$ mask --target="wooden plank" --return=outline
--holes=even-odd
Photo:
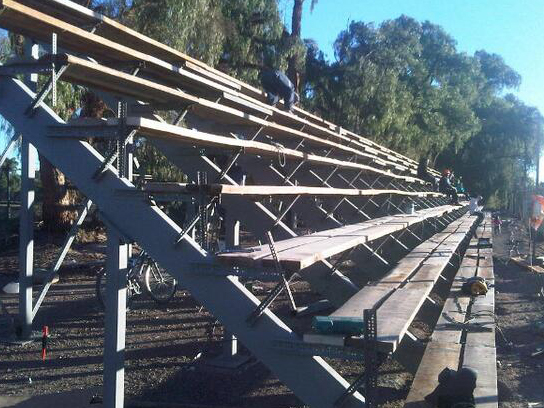
[[[464,234],[455,232],[448,234],[428,253],[421,253],[420,248],[416,247],[418,255],[412,258],[403,259],[395,269],[382,282],[365,287],[350,299],[331,316],[339,317],[362,316],[364,309],[371,308],[378,302],[386,299],[378,309],[378,341],[382,343],[383,347],[388,347],[390,351],[394,351],[402,339],[411,323],[433,287],[442,271],[447,265],[453,254],[452,249],[461,244],[467,229]],[[406,283],[401,289],[397,289],[402,283]],[[456,223],[461,226],[463,221]],[[387,322],[387,324],[380,324],[380,322]],[[441,255],[432,257],[437,253]]]
[[[292,268],[292,262],[283,263],[284,253],[305,245],[314,245],[320,241],[327,240],[339,234],[350,233],[363,229],[367,226],[376,224],[382,222],[386,222],[389,217],[385,217],[368,221],[364,223],[355,224],[302,236],[295,237],[290,239],[275,242],[275,249],[283,265]],[[272,262],[268,245],[260,245],[262,246],[249,248],[249,252],[241,251],[243,252],[234,252],[219,254],[217,258],[219,262],[230,265],[261,267],[263,266],[263,258],[268,258],[268,264],[269,266]]]
[[[495,347],[488,347],[476,345],[472,345],[467,344],[464,349],[463,358],[463,367],[472,368],[478,372],[477,385],[474,393],[475,403],[478,408],[498,408],[498,402],[497,374],[496,365],[496,351]]]
[[[65,0],[48,0],[49,7],[42,2],[38,3],[32,0],[23,0],[22,4],[29,4],[40,11],[44,11],[54,17],[60,17],[59,21],[63,20],[74,23],[73,15],[77,14],[75,26],[88,24],[100,23],[95,33],[100,37],[131,47],[149,55],[156,59],[166,61],[187,67],[191,70],[201,75],[202,79],[213,79],[212,83],[225,85],[236,90],[244,89],[251,90],[252,97],[260,98],[263,105],[263,95],[261,91],[231,77],[205,64],[138,33],[116,22],[73,3]],[[297,109],[299,113],[306,117],[305,121],[307,126],[313,127],[315,131],[328,132],[330,136],[339,137],[338,133],[330,131],[322,127],[306,119],[316,119],[310,113]],[[295,115],[291,115],[273,107],[274,116],[281,115],[284,122],[289,117],[295,121],[303,119]],[[192,76],[191,72],[181,69],[188,78],[194,81],[196,77]],[[60,5],[65,7],[64,12],[59,12]],[[65,30],[64,33],[73,34],[70,30]],[[401,169],[408,169],[403,165]],[[247,95],[240,94],[242,98]],[[170,56],[176,58],[166,58]]]
[[[454,326],[448,318],[454,319],[456,321],[461,322],[465,322],[466,313],[470,302],[470,298],[459,291],[454,292],[446,299],[440,316],[435,326],[432,336],[432,341],[435,342],[460,344],[463,331],[459,326]]]
[[[178,64],[189,63],[204,69],[202,73],[216,80],[221,77],[221,82],[235,89],[248,88],[260,95],[260,91],[202,62],[176,50],[123,25],[118,22],[71,1],[63,0],[20,0],[21,3],[77,26],[90,26],[97,25],[95,33],[111,40],[131,47],[169,62]]]
[[[431,291],[442,272],[447,266],[449,261],[453,255],[452,249],[454,249],[462,243],[462,239],[458,234],[454,233],[449,236],[423,263],[417,271],[404,286],[396,291],[382,304],[378,310],[378,322],[387,322],[387,324],[381,324],[382,330],[380,338],[380,324],[378,324],[379,338],[389,341],[393,352],[402,339],[411,323]],[[450,249],[443,251],[444,247]]]
[[[423,304],[427,295],[432,289],[434,282],[421,282],[396,290],[377,311],[378,330],[377,341],[387,347],[389,352],[394,352],[405,334],[420,308]]]
[[[303,159],[314,164],[366,171],[370,173],[380,174],[391,178],[413,182],[414,178],[395,174],[390,171],[377,169],[367,165],[330,158],[307,153],[296,150],[275,146],[265,143],[248,140],[239,139],[202,132],[144,118],[129,117],[126,121],[128,126],[137,128],[141,134],[151,137],[164,138],[174,140],[184,144],[203,146],[232,150],[244,149],[244,153],[276,157],[281,154],[288,158]],[[104,126],[118,127],[118,120],[113,118],[106,121]],[[77,136],[77,129],[85,126],[73,125],[74,136]]]
[[[420,221],[437,213],[436,209],[422,210],[418,216],[409,215],[389,217],[376,223],[365,222],[320,232],[303,237],[297,237],[287,240],[283,240],[276,244],[281,246],[277,250],[281,263],[286,268],[292,271],[296,271],[307,267],[318,261],[335,255],[361,244],[384,236],[396,231],[400,231],[408,226]],[[264,267],[273,265],[273,261],[267,246],[251,248],[251,252],[232,252],[218,255],[218,260],[225,263],[244,266],[250,265]],[[438,213],[456,208],[451,206],[444,206]]]
[[[440,193],[430,192],[414,192],[398,190],[362,189],[305,186],[247,185],[209,184],[200,188],[194,184],[169,182],[152,182],[146,183],[143,188],[146,192],[173,194],[192,194],[201,191],[206,194],[218,195],[221,194],[228,195],[255,196],[258,200],[264,196],[286,196],[290,195],[313,196],[374,196],[388,194],[393,195],[422,197],[435,196]]]
[[[405,408],[429,408],[429,405],[425,401],[425,397],[432,392],[438,385],[438,376],[444,368],[449,368],[457,371],[461,353],[461,345],[457,344],[447,343],[432,342],[428,343],[424,354],[405,403]]]
[[[463,331],[461,327],[452,325],[451,319],[461,323],[465,322],[467,312],[470,302],[470,297],[463,293],[461,289],[466,279],[475,276],[476,270],[475,266],[466,266],[463,261],[453,281],[448,297],[445,302],[440,316],[435,326],[432,336],[432,341],[437,341],[443,343],[460,343]]]
[[[184,86],[193,91],[198,92],[206,89],[211,92],[221,93],[233,91],[218,83],[205,78],[154,57],[127,47],[121,44],[117,44],[103,37],[93,34],[55,18],[31,9],[12,0],[4,0],[3,4],[8,8],[9,18],[5,19],[0,15],[0,25],[12,30],[34,31],[28,34],[34,38],[44,39],[44,30],[52,34],[60,29],[64,33],[59,39],[59,45],[72,50],[89,54],[105,61],[117,60],[126,61],[141,61],[147,63],[141,69],[148,73],[171,83]],[[381,163],[375,157],[359,150],[314,136],[270,122],[264,122],[267,129],[281,136],[296,135],[304,137],[312,142],[325,144],[336,147],[341,150],[373,160],[375,164]],[[255,117],[253,121],[258,123],[259,119]],[[35,21],[36,25],[30,22]],[[339,136],[333,133],[335,137]]]
[[[456,349],[462,347],[461,342],[463,330],[459,327],[447,328],[448,321],[444,317],[444,313],[463,323],[466,319],[466,311],[470,308],[470,322],[475,325],[470,330],[465,330],[466,334],[465,344],[463,348],[463,367],[469,367],[475,369],[478,373],[477,387],[474,393],[476,407],[494,408],[498,407],[497,377],[496,368],[494,300],[494,288],[490,288],[486,296],[480,296],[473,298],[461,295],[460,291],[464,281],[480,272],[478,276],[493,277],[491,252],[489,248],[468,248],[452,286],[450,294],[444,305],[443,312],[437,323],[432,336],[432,341],[428,346],[417,373],[405,406],[414,407],[425,407],[424,396],[431,392],[437,384],[436,379],[442,367],[434,369],[440,358],[436,356],[447,347]],[[457,370],[455,364],[456,358],[454,354],[449,367]],[[480,331],[476,325],[492,328],[492,331]],[[428,370],[436,370],[430,375],[424,375]],[[480,234],[482,228],[478,227]]]

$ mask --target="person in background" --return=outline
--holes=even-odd
[[[457,193],[461,194],[468,200],[470,200],[470,198],[464,186],[462,181],[462,177],[457,177],[454,182],[453,185],[456,189],[457,191]]]
[[[450,169],[445,169],[442,174],[442,176],[439,182],[439,192],[447,195],[451,200],[451,205],[458,205],[459,203],[456,189],[452,186],[450,178],[451,174]]]
[[[469,206],[469,213],[472,215],[478,215],[483,216],[482,209],[483,208],[479,205],[479,201],[482,200],[482,196],[477,195],[479,196],[476,196],[470,197]]]
[[[501,230],[502,220],[501,220],[499,215],[498,214],[494,214],[492,217],[492,224],[494,228],[494,233],[496,234],[500,234],[501,232]]]
[[[295,104],[299,102],[299,97],[293,85],[287,76],[283,73],[277,70],[268,70],[261,72],[260,77],[261,83],[267,94],[267,101],[270,105],[274,106],[278,103],[280,99],[284,99],[285,110],[291,112]]]
[[[418,178],[419,178],[431,184],[433,188],[433,191],[438,191],[438,184],[437,179],[433,176],[431,174],[428,170],[428,160],[427,156],[422,156],[420,159],[418,166],[417,173]]]

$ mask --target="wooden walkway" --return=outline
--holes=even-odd
[[[427,346],[404,406],[411,408],[429,407],[424,398],[438,386],[438,374],[446,367],[456,370],[466,366],[478,371],[477,387],[474,393],[476,407],[494,408],[498,406],[496,359],[494,301],[494,284],[492,248],[479,246],[483,240],[490,241],[492,236],[490,216],[487,216],[476,232],[477,238],[473,238],[452,284],[450,294],[445,303],[433,333],[432,340]],[[482,276],[491,286],[486,296],[471,297],[464,294],[460,289],[468,277]]]

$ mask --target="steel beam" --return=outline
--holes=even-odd
[[[114,227],[108,226],[107,237],[106,282],[105,323],[103,389],[103,407],[108,408],[124,408],[124,361],[126,326],[126,300],[128,264],[127,253],[127,244],[121,242],[121,237]]]
[[[291,238],[297,236],[286,224],[281,221],[275,225],[278,216],[273,213],[261,203],[251,201],[244,197],[236,196],[223,196],[221,202],[227,213],[227,217],[232,217],[241,221],[256,237],[264,236],[265,232],[273,228],[274,236],[276,240]],[[358,291],[358,287],[346,277],[338,271],[334,271],[331,264],[326,261],[321,261],[301,271],[300,276],[310,284],[313,290],[323,295],[336,307],[340,306]],[[191,179],[196,179],[197,170],[207,171],[209,175],[221,174],[221,169],[214,164],[210,159],[204,156],[188,156],[185,149],[172,141],[164,139],[150,141],[159,149]],[[294,206],[295,210],[308,221],[308,217],[320,217],[315,209],[306,207],[296,207],[305,199],[301,198]],[[227,174],[223,179],[225,183],[236,184]],[[248,162],[244,161],[242,167],[251,173],[254,167],[246,168]]]
[[[336,399],[350,386],[337,372],[321,358],[308,356],[285,356],[272,348],[273,340],[296,341],[299,337],[275,315],[267,309],[252,329],[245,322],[245,317],[259,304],[259,300],[241,284],[232,278],[202,274],[190,267],[195,262],[211,262],[206,253],[188,236],[177,248],[171,244],[182,230],[158,208],[142,200],[134,200],[129,196],[115,193],[120,190],[135,188],[131,183],[118,177],[114,168],[109,168],[101,182],[97,184],[92,178],[94,169],[98,168],[103,158],[88,142],[71,139],[47,138],[47,126],[63,123],[55,113],[43,105],[38,107],[39,113],[30,121],[22,114],[35,95],[17,79],[0,80],[0,111],[3,117],[12,124],[16,131],[29,135],[31,141],[50,162],[62,171],[86,196],[90,198],[124,235],[136,238],[139,244],[172,275],[183,282],[185,288],[197,299],[230,331],[236,334],[243,344],[307,405],[313,408],[330,408]],[[345,408],[364,408],[364,398],[358,392],[347,400]]]
[[[36,171],[37,151],[30,142],[29,138],[25,135],[22,139],[21,156],[21,162],[22,166],[21,175],[21,197],[19,233],[19,321],[22,339],[30,339],[32,328],[32,295],[34,239],[33,234],[35,193],[34,186]]]
[[[80,226],[82,225],[92,205],[92,201],[90,199],[86,199],[83,204],[82,208],[75,222],[73,223],[55,263],[51,268],[45,280],[44,285],[41,290],[38,298],[33,308],[32,315],[34,319],[51,285],[53,280],[64,260],[72,244],[75,239]]]

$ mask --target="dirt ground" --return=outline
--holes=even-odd
[[[210,406],[282,408],[303,407],[302,403],[261,364],[251,358],[239,370],[219,369],[210,366],[211,358],[220,353],[224,344],[222,326],[185,291],[180,290],[167,307],[158,307],[151,299],[141,298],[136,300],[127,316],[126,359],[126,395],[129,401],[162,402]],[[103,325],[104,315],[95,298],[95,277],[104,259],[104,240],[75,245],[60,273],[60,282],[53,286],[36,318],[35,331],[48,324],[51,332],[48,360],[41,362],[41,342],[18,346],[0,344],[0,396],[51,394],[100,386],[102,382]],[[508,344],[498,335],[497,342],[500,407],[537,407],[529,403],[544,402],[544,354],[534,357],[530,355],[540,346],[544,347],[544,327],[537,324],[544,321],[544,302],[536,296],[536,276],[510,263],[505,266],[506,241],[510,233],[506,231],[495,238],[496,305],[499,326],[507,339]],[[380,369],[380,406],[401,407],[413,377],[399,364],[389,359]],[[62,240],[52,240],[41,236],[36,245],[36,267],[46,267],[51,263]],[[0,287],[12,279],[17,270],[17,250],[12,248],[0,251]],[[287,302],[282,298],[273,308],[297,332],[308,328],[310,317],[289,317]],[[352,381],[361,373],[362,364],[335,360],[330,362],[348,381]],[[302,281],[294,285],[295,298],[303,305],[318,299]],[[10,314],[16,313],[17,296],[1,294],[0,299]],[[431,332],[422,322],[416,321],[411,330],[424,340]],[[256,296],[265,296],[271,285],[257,282],[251,285]],[[0,336],[6,321],[5,314],[0,322]]]
[[[496,279],[496,310],[497,322],[505,336],[508,344],[501,337],[497,335],[497,359],[499,399],[499,405],[504,408],[525,407],[532,407],[536,403],[544,403],[544,353],[534,357],[530,355],[540,347],[544,348],[544,300],[537,296],[537,292],[542,283],[544,276],[540,277],[508,261],[509,249],[508,242],[511,228],[506,227],[501,234],[494,235],[494,268]],[[524,241],[519,250],[523,254],[528,254],[528,235],[524,233],[518,237]],[[537,255],[544,255],[544,246],[541,242],[537,247]]]

